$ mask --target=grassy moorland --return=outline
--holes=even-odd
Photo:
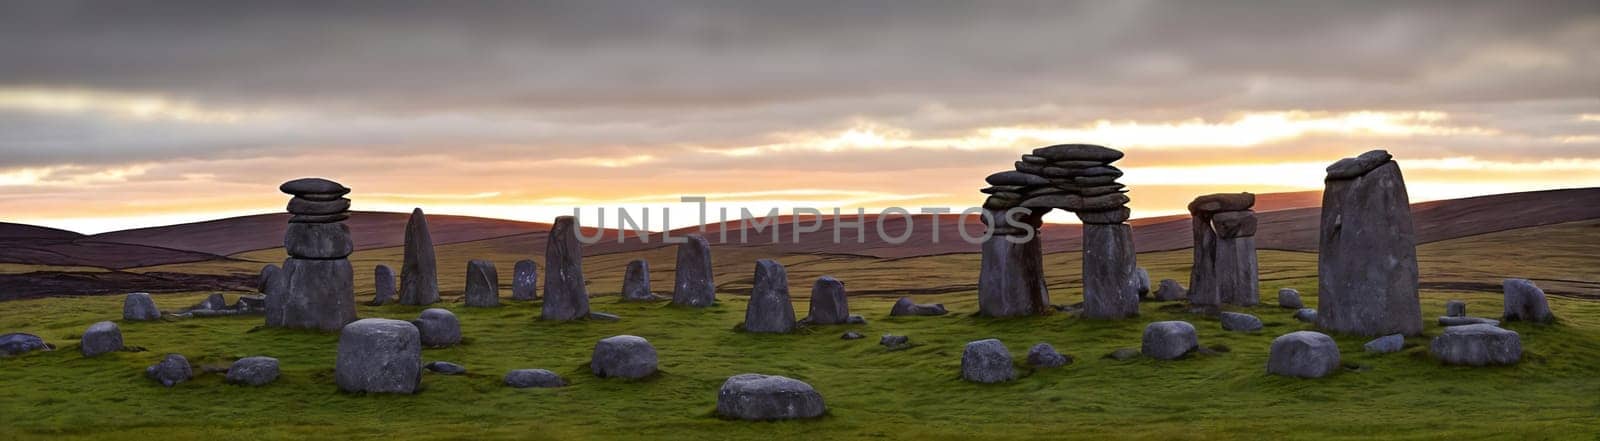
[[[338,393],[331,378],[337,336],[261,328],[259,316],[121,324],[127,343],[147,349],[84,359],[77,352],[76,337],[89,323],[119,318],[121,296],[53,298],[0,303],[0,332],[31,331],[60,346],[57,351],[0,360],[0,439],[294,439],[315,438],[478,439],[972,439],[1134,438],[1139,439],[1596,439],[1600,425],[1600,221],[1586,221],[1454,239],[1420,247],[1427,329],[1398,354],[1362,354],[1364,338],[1338,336],[1346,370],[1326,379],[1300,380],[1265,375],[1266,347],[1275,335],[1309,328],[1273,305],[1238,309],[1262,316],[1268,327],[1261,333],[1225,333],[1215,320],[1181,313],[1164,303],[1146,303],[1139,319],[1109,322],[1059,315],[1002,321],[973,317],[978,256],[967,254],[892,260],[823,255],[766,256],[745,247],[715,251],[721,304],[702,311],[616,301],[623,266],[629,258],[650,258],[657,291],[671,287],[671,249],[586,258],[595,309],[623,315],[621,322],[546,323],[537,321],[538,305],[514,302],[495,309],[466,309],[449,297],[443,305],[460,315],[467,341],[456,348],[424,350],[424,359],[453,361],[469,368],[468,376],[424,375],[424,391],[412,396],[363,396]],[[1513,367],[1473,368],[1442,366],[1427,357],[1426,341],[1441,330],[1432,321],[1448,299],[1466,299],[1473,315],[1498,315],[1500,296],[1488,288],[1504,277],[1530,277],[1553,291],[1552,306],[1561,319],[1556,325],[1507,324],[1522,335],[1525,361]],[[833,274],[855,291],[873,294],[851,298],[853,310],[868,317],[868,325],[814,328],[792,335],[753,335],[731,331],[743,317],[744,301],[733,293],[748,289],[754,258],[777,257],[788,266],[797,310],[803,317],[809,285],[816,275]],[[808,381],[824,395],[830,412],[820,420],[771,423],[728,422],[712,416],[717,388],[727,376],[747,372],[780,374]],[[961,348],[966,341],[999,337],[1020,361],[1032,343],[1048,341],[1077,360],[1066,368],[1023,372],[1020,380],[1000,385],[973,385],[957,379]],[[267,355],[281,359],[284,376],[275,384],[257,389],[227,385],[214,372],[167,390],[142,377],[142,370],[168,352],[184,353],[197,367],[223,365],[244,356]],[[659,351],[663,374],[644,381],[601,380],[587,374],[586,363],[595,340],[620,333],[647,337]],[[1227,351],[1170,362],[1103,358],[1117,348],[1137,347],[1145,322],[1174,319],[1195,322],[1203,345]],[[1270,302],[1279,287],[1295,287],[1316,305],[1315,254],[1262,250],[1262,297]],[[467,258],[493,258],[508,283],[511,262],[522,257],[483,241],[438,247],[445,295],[459,296]],[[1077,253],[1055,253],[1046,257],[1055,304],[1081,301]],[[563,374],[573,385],[553,390],[517,390],[500,386],[501,374],[515,368],[546,368]],[[945,302],[954,313],[945,317],[887,318],[890,301],[903,292],[919,292],[919,302]],[[1154,278],[1187,279],[1188,251],[1139,255]],[[358,252],[358,292],[371,295],[370,264],[399,262],[398,248]],[[260,264],[245,262],[166,266],[159,271],[254,272]],[[361,307],[362,317],[414,318],[422,307]],[[915,347],[891,353],[875,343],[880,333],[910,334]],[[156,295],[163,310],[191,305],[207,293]],[[233,257],[273,262],[282,250],[264,250]],[[870,338],[845,342],[838,335],[854,329]]]

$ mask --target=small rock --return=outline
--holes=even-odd
[[[224,296],[220,293],[213,293],[206,298],[205,300],[191,308],[193,310],[223,310],[228,309],[228,305]]]
[[[942,304],[915,304],[910,297],[901,297],[896,301],[891,310],[890,316],[935,316],[948,314],[948,312]]]
[[[863,325],[867,324],[866,319],[859,315],[850,315],[846,320],[846,324],[857,325]]]
[[[863,335],[855,331],[848,331],[842,334],[840,338],[846,340],[851,340],[864,338]]]
[[[1486,318],[1466,316],[1462,317],[1447,317],[1439,317],[1438,322],[1441,326],[1448,327],[1483,324],[1494,326],[1498,326],[1500,321]]]
[[[1340,366],[1340,353],[1337,345],[1331,337],[1321,333],[1310,331],[1297,331],[1277,337],[1271,344],[1267,369],[1269,374],[1303,378],[1320,378],[1336,372]]]
[[[510,371],[504,376],[504,383],[508,386],[515,388],[548,388],[563,387],[568,384],[562,377],[548,370],[542,369],[519,369]]]
[[[119,328],[115,323],[108,321],[102,321],[92,325],[82,334],[80,347],[82,354],[86,357],[92,357],[102,354],[122,350],[124,346],[123,338]]]
[[[607,313],[605,312],[591,311],[588,317],[590,320],[611,322],[620,321],[621,317],[615,314]]]
[[[822,416],[826,409],[821,395],[811,385],[791,378],[758,374],[740,374],[728,378],[719,390],[717,401],[717,413],[724,417],[752,421],[764,421],[813,418]]]
[[[227,371],[225,379],[226,383],[253,386],[261,386],[274,382],[280,375],[279,360],[269,357],[257,356],[243,358],[235,361]]]
[[[997,383],[1009,381],[1015,378],[1015,371],[1010,353],[999,339],[986,339],[971,342],[966,345],[962,356],[961,369],[961,377],[967,381],[981,383]]]
[[[284,193],[296,196],[302,196],[310,194],[317,195],[325,195],[336,194],[341,196],[349,193],[350,189],[336,182],[330,180],[319,178],[302,178],[286,182],[280,185],[280,191]]]
[[[39,337],[35,335],[23,333],[9,333],[0,336],[0,356],[12,356],[38,350],[43,350],[47,351],[55,349]]]
[[[1291,309],[1300,309],[1304,307],[1302,300],[1298,291],[1292,288],[1281,288],[1278,293],[1278,303],[1280,307]]]
[[[1122,158],[1123,152],[1101,146],[1084,144],[1063,144],[1033,149],[1033,156],[1043,157],[1051,161],[1092,161],[1106,163],[1113,162]]]
[[[1055,348],[1050,344],[1041,342],[1030,348],[1026,360],[1029,366],[1044,368],[1051,368],[1064,366],[1071,363],[1070,358],[1057,352]]]
[[[1144,330],[1142,340],[1141,353],[1146,356],[1161,360],[1172,360],[1180,358],[1199,347],[1196,330],[1191,323],[1180,321],[1161,321],[1150,323]]]
[[[422,312],[417,320],[410,321],[420,333],[422,346],[426,347],[435,348],[452,346],[458,344],[462,338],[460,323],[456,316],[448,310],[437,308],[430,308]]]
[[[345,392],[394,393],[409,394],[415,392],[420,385],[422,368],[421,355],[422,346],[418,327],[405,321],[375,318],[370,318],[352,322],[343,328],[339,339],[335,367],[335,380],[340,390]]]
[[[186,358],[179,354],[167,354],[159,364],[149,366],[146,370],[146,376],[169,388],[186,381],[192,377],[192,369]]]
[[[1292,316],[1297,320],[1310,323],[1316,323],[1317,319],[1317,310],[1312,308],[1301,308]]]
[[[909,336],[898,336],[890,334],[885,334],[880,337],[880,345],[881,345],[892,350],[902,349],[909,346]]]
[[[1485,324],[1448,327],[1430,343],[1430,352],[1433,356],[1446,364],[1475,366],[1498,365],[1510,365],[1518,362],[1522,351],[1520,336],[1517,332]]]
[[[1233,312],[1221,312],[1220,319],[1223,329],[1229,331],[1236,331],[1249,332],[1258,331],[1263,328],[1263,324],[1260,319],[1253,315]]]
[[[1461,300],[1451,300],[1446,303],[1446,317],[1466,317],[1467,315],[1465,302]]]
[[[1122,348],[1116,350],[1106,356],[1109,358],[1120,361],[1126,361],[1137,357],[1140,355],[1140,351],[1132,348]]]
[[[424,365],[424,369],[437,373],[447,375],[457,375],[466,373],[466,369],[458,364],[442,361],[434,361]]]
[[[1503,283],[1504,297],[1504,311],[1503,318],[1508,321],[1529,321],[1545,323],[1553,321],[1555,317],[1551,312],[1544,292],[1531,281],[1526,279],[1505,279]]]
[[[1364,346],[1364,351],[1372,353],[1387,353],[1398,352],[1403,348],[1404,342],[1404,334],[1390,334],[1367,342]]]
[[[124,300],[123,311],[123,318],[127,321],[148,321],[160,319],[161,314],[148,293],[128,293]]]
[[[645,338],[629,335],[619,335],[600,340],[595,347],[590,365],[591,370],[597,377],[606,378],[614,377],[635,379],[647,377],[657,372],[658,357],[655,349]]]
[[[1159,287],[1155,294],[1155,300],[1160,301],[1178,301],[1188,298],[1187,290],[1174,279],[1163,279],[1160,283]]]

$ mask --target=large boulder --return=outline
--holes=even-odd
[[[931,316],[946,315],[948,311],[943,304],[918,304],[913,301],[911,297],[901,297],[892,305],[890,316]]]
[[[428,305],[439,301],[438,276],[434,247],[425,216],[419,207],[412,212],[405,229],[403,259],[400,280],[399,304],[407,305]]]
[[[516,262],[514,270],[511,299],[524,301],[537,300],[537,266],[535,262],[531,260],[524,259]]]
[[[168,388],[189,380],[193,375],[191,366],[186,358],[180,354],[167,354],[160,363],[147,367],[146,376]]]
[[[1277,337],[1270,346],[1267,370],[1269,374],[1303,378],[1321,378],[1336,372],[1340,367],[1340,354],[1338,346],[1332,338],[1324,334],[1311,331],[1297,331]]]
[[[1258,317],[1248,314],[1232,312],[1221,312],[1220,319],[1223,329],[1229,331],[1236,331],[1247,332],[1260,331],[1263,327],[1263,323]]]
[[[783,266],[777,262],[769,259],[759,259],[756,265],[753,288],[747,308],[743,328],[746,332],[763,333],[789,333],[795,329],[796,321],[788,289],[786,272]]]
[[[1137,267],[1131,226],[1124,224],[1113,224],[1105,225],[1089,224],[1083,226],[1083,264],[1084,302],[1082,314],[1085,318],[1116,319],[1136,316],[1139,312],[1138,278],[1135,272]]]
[[[431,308],[423,311],[417,319],[411,322],[419,332],[421,345],[432,348],[453,346],[461,341],[462,336],[460,324],[458,318],[449,310],[437,308]]]
[[[124,301],[123,310],[123,319],[126,321],[150,321],[160,319],[161,315],[150,295],[147,293],[140,292],[127,294]]]
[[[484,260],[470,260],[468,264],[465,294],[465,306],[472,307],[494,307],[499,306],[499,290],[497,270],[493,262]]]
[[[559,375],[544,369],[519,369],[510,371],[504,376],[503,381],[506,385],[515,388],[548,388],[563,387],[567,385],[567,381]]]
[[[1188,296],[1187,290],[1174,279],[1163,279],[1155,293],[1154,298],[1157,301],[1177,301],[1186,299]]]
[[[1026,361],[1029,366],[1044,368],[1051,368],[1065,366],[1073,361],[1066,356],[1061,354],[1050,344],[1041,342],[1031,347],[1026,357]]]
[[[823,415],[826,410],[822,396],[809,384],[787,377],[756,374],[741,374],[729,377],[719,389],[716,412],[723,417],[751,421],[761,421],[814,418]]]
[[[372,306],[381,306],[389,303],[395,300],[396,290],[396,277],[391,267],[382,264],[374,266],[374,286],[375,292],[374,299],[368,304]]]
[[[356,301],[354,295],[353,268],[347,259],[319,260],[287,258],[283,268],[286,288],[282,302],[281,326],[294,329],[312,329],[327,332],[336,331],[356,319]]]
[[[808,316],[804,321],[809,324],[824,325],[846,324],[850,321],[850,317],[846,291],[843,283],[831,276],[822,276],[814,283],[811,293]]]
[[[1141,353],[1146,356],[1160,360],[1172,360],[1180,358],[1198,348],[1197,332],[1192,324],[1182,321],[1162,321],[1150,323],[1146,327],[1142,336]]]
[[[1430,353],[1444,364],[1476,366],[1516,364],[1519,360],[1522,351],[1520,336],[1517,332],[1486,324],[1447,327],[1442,334],[1434,339],[1430,345]]]
[[[1300,294],[1296,289],[1290,288],[1281,288],[1278,292],[1277,297],[1278,305],[1283,308],[1295,309],[1299,309],[1304,307]]]
[[[41,350],[49,351],[54,349],[53,346],[45,342],[42,338],[35,335],[23,333],[9,333],[0,335],[0,356],[12,356],[34,351]]]
[[[116,323],[108,321],[102,321],[89,326],[80,338],[80,351],[86,357],[92,357],[106,353],[123,350],[124,344],[123,337]]]
[[[406,321],[370,318],[356,321],[345,326],[341,333],[338,345],[335,369],[335,380],[340,390],[350,392],[411,394],[420,386],[422,369],[421,342],[417,327]]]
[[[541,310],[541,320],[568,321],[586,318],[590,311],[586,282],[582,268],[582,255],[581,244],[577,237],[575,219],[570,216],[560,216],[555,220],[546,243],[546,278],[544,303]]]
[[[658,358],[656,350],[645,338],[629,335],[619,335],[600,340],[595,346],[590,364],[590,368],[593,374],[602,378],[621,378],[640,379],[657,373]]]
[[[240,358],[233,363],[226,373],[225,382],[232,384],[255,386],[261,386],[274,382],[280,375],[279,361],[275,358],[260,356]]]
[[[672,299],[674,305],[694,307],[707,307],[715,303],[715,287],[713,279],[711,253],[708,242],[701,235],[691,234],[685,237],[685,242],[678,244],[675,268],[675,280]]]
[[[1504,313],[1503,318],[1508,321],[1529,321],[1549,323],[1555,318],[1550,309],[1544,292],[1530,280],[1513,278],[1503,280],[1504,302]]]
[[[987,339],[970,342],[965,346],[961,361],[961,377],[967,381],[981,383],[999,383],[1013,380],[1016,376],[1011,354],[1001,341],[997,339]]]
[[[642,259],[636,259],[629,262],[625,270],[622,288],[622,301],[654,301],[662,299],[653,293],[650,281],[650,274],[648,262]]]
[[[1387,158],[1370,167],[1364,164],[1389,156],[1386,152],[1375,151],[1354,159],[1348,158],[1330,166],[1321,211],[1319,257],[1318,327],[1335,332],[1371,336],[1399,333],[1409,336],[1422,332],[1422,319],[1418,294],[1418,274],[1415,233],[1406,186],[1398,164]]]

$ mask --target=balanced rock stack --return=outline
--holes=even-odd
[[[1137,315],[1139,283],[1130,227],[1124,223],[1131,215],[1124,186],[1116,181],[1124,173],[1110,164],[1124,157],[1122,152],[1097,145],[1064,144],[1035,149],[1015,164],[1015,169],[990,175],[986,180],[991,186],[981,191],[991,196],[984,202],[985,220],[992,220],[991,236],[983,247],[983,263],[979,285],[981,314],[999,317],[1043,314],[1049,304],[1043,278],[1041,243],[1038,231],[1042,216],[1053,208],[1074,212],[1084,223],[1084,273],[1085,295],[1084,316],[1096,318],[1119,318]],[[1029,209],[1023,213],[1015,208]]]
[[[1192,304],[1214,306],[1222,304],[1253,306],[1259,303],[1258,265],[1254,236],[1257,229],[1257,221],[1252,209],[1256,195],[1249,193],[1222,193],[1198,197],[1188,205],[1192,220],[1194,262],[1190,280],[1189,297]]]
[[[314,329],[329,332],[337,331],[356,319],[353,273],[348,257],[354,250],[348,227],[342,223],[349,215],[350,200],[343,197],[351,190],[335,182],[319,178],[304,178],[286,182],[280,186],[280,191],[294,196],[287,205],[287,210],[292,216],[285,234],[284,245],[290,257],[285,260],[280,276],[283,282],[281,292],[268,292],[267,296],[282,296],[282,298],[268,301],[267,326],[302,329]]]
[[[1415,232],[1409,205],[1409,198],[1399,166],[1385,150],[1374,150],[1353,158],[1345,158],[1328,167],[1321,208],[1320,237],[1318,250],[1319,287],[1316,324],[1320,328],[1341,333],[1375,336],[1400,333],[1411,337],[1422,332],[1422,322],[1418,292],[1418,269]]]

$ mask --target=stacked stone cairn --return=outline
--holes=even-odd
[[[1345,158],[1328,167],[1321,210],[1318,269],[1319,287],[1316,323],[1319,328],[1335,332],[1369,336],[1378,336],[1398,333],[1414,337],[1422,332],[1422,318],[1419,297],[1415,234],[1406,187],[1399,166],[1385,150],[1374,150],[1353,158]]]
[[[981,191],[990,195],[983,206],[991,234],[984,244],[979,284],[979,314],[992,317],[1009,317],[1044,314],[1050,307],[1043,274],[1042,241],[1038,231],[1043,217],[1051,208],[1075,212],[1084,224],[1084,270],[1085,300],[1083,312],[1084,317],[1116,319],[1138,315],[1139,284],[1131,228],[1125,222],[1130,216],[1124,186],[1116,181],[1124,173],[1110,164],[1124,156],[1122,152],[1097,145],[1065,144],[1036,149],[1014,164],[1016,169],[992,174],[985,179],[991,186]]]
[[[267,292],[266,326],[318,330],[326,332],[338,331],[356,319],[353,273],[348,257],[354,250],[348,227],[342,222],[349,217],[350,200],[343,197],[351,190],[336,182],[319,178],[304,178],[286,182],[279,187],[281,191],[293,196],[286,207],[291,216],[285,235],[284,245],[289,255],[277,277],[282,277],[282,282],[268,281],[270,287],[282,292]]]
[[[1255,195],[1248,193],[1226,193],[1200,196],[1187,206],[1192,218],[1194,260],[1189,289],[1189,298],[1192,304],[1211,306],[1226,304],[1245,306],[1253,306],[1259,303],[1258,265],[1254,235],[1257,229],[1257,220],[1251,208],[1255,201]]]

